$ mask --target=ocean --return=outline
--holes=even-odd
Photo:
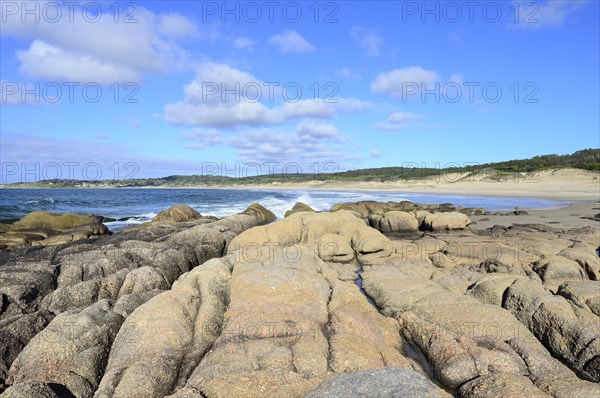
[[[116,219],[130,218],[125,221],[106,222],[106,226],[115,231],[127,225],[138,224],[152,219],[158,212],[176,204],[187,204],[202,214],[223,217],[243,211],[249,204],[258,203],[272,211],[280,218],[297,202],[304,202],[316,210],[329,210],[333,204],[366,200],[385,201],[399,201],[406,200],[426,204],[452,203],[466,207],[480,207],[492,210],[513,210],[517,207],[528,208],[544,208],[564,206],[568,202],[529,198],[510,198],[475,196],[388,192],[302,190],[284,190],[198,189],[143,189],[139,188],[85,189],[0,189],[0,220],[20,218],[33,211],[45,211],[58,213],[73,212],[99,215]]]

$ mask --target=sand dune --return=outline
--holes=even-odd
[[[279,189],[304,189],[397,191],[421,193],[476,195],[510,197],[530,197],[561,200],[600,200],[600,173],[591,171],[575,169],[560,169],[543,171],[531,173],[517,173],[499,178],[489,173],[470,175],[466,173],[450,173],[440,176],[411,180],[402,180],[391,182],[351,182],[315,181],[304,183],[281,183],[275,182],[264,185],[253,185],[252,188]],[[239,188],[249,188],[240,184]]]

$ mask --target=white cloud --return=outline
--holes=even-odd
[[[568,22],[574,14],[583,7],[587,5],[588,1],[556,0],[547,0],[543,2],[519,3],[519,12],[516,26],[527,29],[534,29],[549,28],[561,26]]]
[[[350,36],[363,48],[367,50],[367,55],[371,57],[376,57],[380,55],[382,44],[383,46],[383,40],[374,30],[368,29],[364,27],[358,26],[353,26],[350,32]]]
[[[63,7],[62,12],[63,17],[55,22],[42,18],[36,23],[34,18],[27,18],[23,24],[19,14],[8,16],[3,24],[2,36],[11,36],[31,41],[28,49],[22,49],[17,52],[17,56],[21,63],[20,70],[28,76],[64,81],[94,82],[107,84],[117,82],[138,81],[147,73],[164,73],[170,70],[185,67],[189,62],[189,55],[179,44],[180,39],[198,34],[195,25],[187,18],[179,14],[156,14],[142,7],[137,8],[134,16],[137,22],[131,23],[115,22],[113,18],[103,17],[93,24],[82,17],[86,14],[76,7],[73,11],[71,21],[69,7]]]
[[[327,100],[319,98],[302,99],[292,102],[283,97],[281,90],[274,87],[272,93],[266,83],[247,72],[237,69],[225,64],[207,63],[199,68],[195,79],[184,86],[184,100],[165,105],[165,118],[170,124],[224,128],[283,124],[293,119],[305,117],[321,119],[330,118],[341,112],[354,112],[367,109],[371,104],[354,98],[342,98]]]
[[[347,139],[334,125],[330,124],[312,121],[303,121],[298,127],[296,131],[298,136],[310,140],[320,141],[321,140],[328,140],[334,142],[347,142]]]
[[[371,91],[375,93],[389,93],[393,96],[398,97],[402,97],[409,84],[410,85],[415,84],[419,87],[423,84],[429,89],[435,82],[439,80],[438,73],[435,71],[426,70],[419,66],[411,66],[405,68],[397,69],[387,72],[379,74],[370,85]]]
[[[235,48],[240,49],[244,49],[248,50],[252,49],[255,44],[256,44],[255,41],[245,37],[239,37],[235,39],[234,39],[233,43]]]
[[[177,13],[171,13],[173,14],[162,15],[159,19],[159,23],[158,30],[160,34],[171,37],[190,37],[197,36],[198,32],[195,24],[185,17]]]
[[[374,127],[379,130],[386,130],[390,131],[395,130],[400,130],[413,127],[411,122],[418,119],[422,118],[422,116],[414,113],[406,112],[393,112],[385,121],[377,122]]]
[[[94,82],[101,84],[109,84],[118,81],[138,81],[141,77],[141,72],[126,66],[104,61],[89,55],[78,53],[69,52],[39,40],[34,40],[28,50],[17,50],[17,58],[21,64],[18,71],[31,78],[41,78],[49,80],[60,80]]]
[[[382,156],[383,155],[381,151],[377,149],[373,149],[370,153],[370,158],[378,158]]]
[[[307,120],[297,126],[295,131],[289,131],[264,129],[251,129],[242,131],[230,136],[226,136],[215,130],[195,130],[190,133],[184,134],[184,138],[194,142],[185,146],[191,149],[203,149],[216,146],[225,146],[233,148],[242,161],[246,162],[287,164],[294,163],[304,166],[312,165],[316,162],[344,164],[362,159],[354,155],[348,155],[348,151],[338,146],[347,142],[347,137],[334,126],[330,124]]]
[[[303,37],[295,31],[290,30],[286,30],[281,33],[274,35],[269,38],[269,42],[278,48],[280,52],[285,53],[292,53],[296,54],[312,52],[316,48],[311,44]]]
[[[37,136],[19,133],[19,134],[2,132],[2,139],[0,147],[0,157],[5,164],[14,163],[16,167],[1,176],[0,183],[28,182],[51,178],[78,179],[120,179],[125,178],[160,177],[177,174],[190,174],[195,173],[202,168],[202,162],[163,158],[138,152],[136,148],[123,144],[112,143],[101,136],[86,140]],[[114,168],[116,164],[120,165],[118,169]],[[82,136],[88,135],[82,132]]]

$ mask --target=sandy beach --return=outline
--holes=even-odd
[[[562,228],[567,229],[571,228],[590,227],[595,228],[600,230],[600,222],[592,219],[595,215],[600,214],[600,201],[592,202],[580,202],[571,204],[565,207],[548,209],[529,209],[525,211],[529,214],[515,215],[473,215],[469,216],[474,222],[469,228],[480,230],[499,225],[507,227],[514,224],[541,224],[556,228]]]
[[[219,188],[238,189],[270,189],[293,190],[311,189],[318,190],[350,190],[383,191],[437,194],[451,194],[508,197],[524,197],[570,201],[581,201],[600,200],[600,173],[590,171],[573,169],[564,169],[538,172],[530,175],[519,174],[499,180],[480,176],[472,177],[465,174],[448,174],[441,177],[389,182],[353,182],[315,181],[307,183],[284,183],[274,182],[270,184],[254,185],[224,186]]]

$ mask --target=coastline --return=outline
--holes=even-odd
[[[525,174],[518,173],[500,178],[489,178],[484,175],[475,176],[463,173],[449,173],[439,176],[417,179],[409,179],[384,182],[370,181],[334,181],[278,182],[247,184],[228,184],[177,186],[120,186],[120,184],[99,186],[65,187],[38,187],[0,185],[0,189],[186,189],[209,190],[281,191],[309,191],[399,193],[433,195],[445,195],[483,197],[543,199],[564,202],[587,202],[600,200],[600,173],[591,171],[576,169],[557,169]]]
[[[446,195],[462,195],[487,197],[548,199],[557,201],[576,202],[600,200],[600,183],[588,184],[583,187],[574,187],[570,184],[555,184],[539,186],[535,186],[531,183],[482,182],[431,185],[427,184],[405,184],[398,182],[385,183],[359,182],[331,182],[290,183],[279,183],[248,185],[221,185],[199,186],[146,186],[132,187],[114,186],[64,187],[21,187],[0,186],[0,189],[150,189],[191,189],[208,190],[212,189],[229,190],[253,190],[257,191],[274,190],[291,191],[295,190],[345,192],[343,191],[407,193]]]

